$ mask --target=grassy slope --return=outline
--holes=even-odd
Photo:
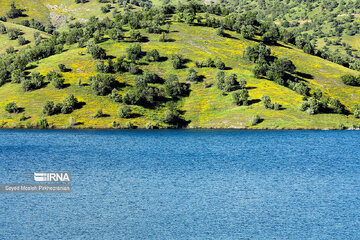
[[[7,29],[14,28],[20,29],[23,33],[23,35],[22,35],[25,39],[29,41],[27,45],[21,46],[19,45],[18,40],[9,40],[8,35],[6,34],[0,34],[0,54],[5,53],[7,48],[11,47],[11,46],[15,48],[15,50],[19,50],[25,47],[29,46],[33,46],[33,35],[35,31],[34,29],[30,28],[20,25],[7,22],[2,22],[0,21],[2,23],[6,26]],[[41,36],[45,38],[49,36],[48,34],[41,32]]]
[[[231,94],[222,97],[220,90],[215,87],[215,81],[214,77],[217,70],[208,68],[196,69],[200,74],[205,76],[205,82],[214,86],[205,89],[204,83],[192,84],[190,96],[179,102],[179,106],[185,111],[185,118],[191,121],[189,127],[215,127],[238,128],[249,127],[250,119],[254,114],[258,114],[265,120],[254,128],[337,128],[341,123],[349,127],[360,121],[346,116],[334,114],[322,114],[311,116],[298,110],[302,97],[289,89],[263,79],[255,79],[251,72],[253,65],[241,58],[243,50],[256,42],[242,39],[238,34],[230,33],[235,38],[223,38],[216,36],[214,28],[190,27],[184,24],[175,23],[172,27],[169,36],[175,42],[159,43],[157,35],[148,34],[150,42],[142,43],[143,50],[147,51],[155,48],[159,50],[162,55],[169,55],[173,53],[180,53],[192,60],[203,60],[207,57],[221,57],[231,69],[226,72],[236,72],[240,78],[245,78],[248,83],[250,96],[254,103],[244,108],[236,106],[232,103]],[[72,93],[81,101],[87,104],[70,115],[60,114],[46,118],[57,127],[67,127],[70,116],[82,124],[77,127],[110,127],[114,120],[124,125],[128,120],[116,118],[116,111],[122,105],[113,102],[107,97],[98,97],[92,93],[89,86],[77,87],[77,78],[86,83],[88,77],[95,74],[95,63],[89,55],[79,55],[80,52],[85,53],[85,49],[77,49],[73,45],[69,50],[59,55],[52,56],[39,62],[36,68],[32,70],[46,74],[49,70],[56,69],[59,63],[64,63],[73,70],[63,75],[70,86],[61,90],[57,90],[50,84],[45,88],[24,94],[19,85],[9,83],[0,88],[0,120],[7,122],[7,126],[14,126],[19,124],[20,114],[8,114],[3,110],[6,103],[16,101],[20,107],[25,107],[25,114],[32,117],[27,121],[33,124],[42,117],[41,111],[44,103],[48,100],[61,101],[66,94]],[[338,79],[344,73],[358,74],[358,73],[317,57],[308,55],[295,48],[275,46],[271,48],[277,56],[285,56],[294,61],[300,72],[311,74],[313,79],[303,79],[332,97],[337,97],[350,108],[360,100],[359,88],[345,86]],[[42,0],[27,2],[20,0],[15,0],[18,5],[29,9],[28,14],[33,17],[43,21],[53,20],[56,15],[74,16],[81,20],[86,19],[92,15],[101,16],[99,5],[95,0],[83,5],[76,5],[73,0],[62,1],[58,0],[46,1]],[[153,110],[132,105],[132,110],[142,116],[129,120],[143,128],[147,122],[158,122],[163,109]],[[178,74],[183,82],[188,69],[173,70],[169,61],[142,66],[143,70],[150,69],[164,77],[170,73]],[[117,43],[109,40],[101,44],[107,50],[108,54],[118,57],[125,53],[125,49],[130,43]],[[280,111],[265,110],[263,106],[258,101],[262,94],[268,94],[273,101],[279,102],[285,108]],[[133,76],[128,74],[118,74],[117,79],[122,82],[132,85]],[[97,119],[92,117],[99,108],[111,116],[105,118]],[[33,29],[23,27],[27,39],[32,40]],[[0,35],[0,43],[7,46],[8,40],[6,35]],[[11,2],[0,0],[1,6],[7,6]],[[0,10],[0,15],[4,14],[6,7]],[[186,65],[190,67],[195,65],[191,62]],[[13,22],[19,22],[22,18],[17,18]],[[17,41],[11,41],[11,44],[17,45]]]
[[[200,74],[205,76],[205,82],[214,86],[205,89],[204,83],[192,84],[190,96],[178,103],[185,111],[185,118],[191,121],[189,127],[241,128],[249,127],[250,118],[257,113],[265,120],[253,128],[336,128],[340,123],[350,127],[354,123],[360,121],[346,116],[334,114],[322,114],[311,116],[298,110],[302,97],[291,90],[266,80],[253,78],[251,71],[254,65],[241,58],[243,51],[247,45],[254,45],[254,41],[243,40],[238,34],[230,33],[235,38],[224,38],[216,36],[214,28],[190,27],[184,24],[176,23],[171,28],[170,38],[176,41],[164,43],[158,42],[158,35],[149,34],[149,42],[142,44],[143,50],[147,51],[154,48],[159,49],[161,55],[169,55],[173,53],[180,53],[192,60],[202,60],[210,56],[214,58],[219,55],[232,70],[227,70],[228,73],[233,72],[237,73],[239,77],[247,80],[251,99],[255,101],[252,105],[244,107],[235,106],[232,102],[231,95],[222,96],[220,91],[215,86],[214,76],[217,70],[209,68],[197,69]],[[88,54],[79,56],[81,52],[85,53],[85,49],[77,49],[73,45],[69,50],[59,55],[52,56],[39,62],[38,66],[31,71],[38,71],[44,74],[53,69],[60,63],[64,63],[73,70],[63,75],[70,86],[61,90],[56,89],[50,84],[45,88],[24,94],[19,84],[8,83],[0,88],[0,95],[3,99],[0,103],[0,118],[7,122],[8,126],[14,126],[19,123],[20,114],[8,114],[3,110],[6,103],[16,101],[20,107],[24,107],[26,115],[30,115],[32,119],[26,120],[33,123],[41,118],[42,107],[46,100],[53,100],[58,103],[68,93],[72,93],[81,101],[87,103],[82,108],[69,115],[60,114],[46,118],[57,127],[67,127],[70,115],[82,124],[77,127],[110,127],[114,119],[124,125],[128,120],[116,118],[116,111],[122,105],[113,102],[107,97],[98,97],[92,93],[89,86],[77,87],[77,79],[81,78],[85,84],[88,77],[95,74],[95,63]],[[339,80],[339,76],[345,73],[351,73],[356,74],[356,72],[316,57],[308,55],[299,50],[288,47],[275,46],[271,48],[277,56],[285,56],[294,61],[300,72],[311,74],[314,79],[304,79],[332,97],[338,96],[350,108],[355,103],[360,101],[360,92],[358,88],[345,86]],[[148,121],[155,122],[159,120],[162,109],[156,110],[133,106],[133,111],[143,116],[129,120],[138,126],[143,127]],[[163,77],[170,73],[179,74],[181,81],[185,80],[188,69],[173,70],[169,61],[140,67],[144,70],[149,68]],[[101,44],[107,50],[108,54],[118,57],[125,53],[125,49],[130,43],[117,43],[109,40]],[[272,100],[280,103],[284,109],[280,111],[266,110],[258,100],[262,94],[268,94]],[[116,75],[119,81],[132,85],[133,76],[128,74]],[[110,117],[96,119],[92,117],[100,107]],[[195,66],[193,62],[188,62],[187,67]]]

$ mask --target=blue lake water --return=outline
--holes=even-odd
[[[49,193],[0,193],[0,239],[360,239],[360,131],[202,131],[180,130],[129,131],[91,130],[0,130],[0,183],[34,183],[31,179],[33,172],[59,172],[70,171],[72,175],[72,192],[59,194]]]

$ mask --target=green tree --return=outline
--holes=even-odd
[[[249,94],[247,89],[241,89],[240,91],[236,92],[235,91],[232,95],[233,101],[236,105],[240,106],[245,105],[245,106],[248,105]]]

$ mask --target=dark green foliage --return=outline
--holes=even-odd
[[[184,60],[183,56],[179,54],[175,54],[171,56],[171,59],[172,65],[174,69],[178,69],[183,68]]]
[[[255,35],[255,28],[251,25],[243,25],[241,28],[241,35],[246,39],[250,39],[254,37]]]
[[[147,61],[153,61],[155,62],[160,60],[160,55],[158,51],[159,50],[154,49],[152,50],[148,52],[147,51],[146,57]]]
[[[107,62],[107,64],[103,63],[105,62],[103,61],[98,62],[96,66],[96,70],[101,73],[113,73],[115,70],[115,66],[113,65],[115,65],[112,59],[108,59]]]
[[[238,88],[239,88],[239,83],[237,80],[237,76],[234,72],[229,75],[227,77],[223,71],[218,71],[215,77],[217,81],[217,87],[221,90],[228,92],[235,90]]]
[[[109,35],[112,40],[120,41],[124,39],[124,33],[119,29],[114,28],[114,29],[109,30]]]
[[[105,59],[106,57],[106,53],[105,49],[104,49],[99,46],[94,44],[95,43],[90,42],[89,44],[88,42],[87,48],[87,52],[91,54],[94,59]]]
[[[241,89],[240,91],[236,92],[235,91],[232,95],[233,101],[236,105],[240,106],[245,105],[245,106],[248,105],[249,94],[247,89]]]
[[[114,88],[111,93],[110,98],[114,100],[116,102],[120,102],[118,103],[122,102],[122,97],[115,88]]]
[[[223,27],[221,27],[216,30],[216,34],[219,36],[224,37],[225,35]]]
[[[65,72],[66,70],[66,66],[63,64],[58,64],[58,67],[61,72]]]
[[[23,79],[22,82],[22,87],[24,91],[29,91],[41,88],[44,84],[44,76],[40,75],[41,74],[37,72],[33,72],[31,75],[31,79]]]
[[[225,67],[225,63],[219,58],[216,58],[215,62],[214,63],[215,67],[221,70],[224,70],[226,66]]]
[[[196,82],[199,80],[199,76],[198,76],[196,71],[192,68],[191,67],[188,71],[187,77],[186,79],[187,81]]]
[[[360,105],[359,104],[355,104],[353,110],[353,115],[354,117],[359,119],[360,117]]]
[[[9,28],[8,30],[7,28],[7,33],[10,40],[14,40],[18,38],[22,33],[23,32],[19,29],[15,28]]]
[[[42,111],[43,113],[44,114],[48,116],[50,116],[54,114],[55,112],[55,106],[53,101],[47,101],[44,106]]]
[[[133,41],[141,41],[142,39],[142,37],[139,31],[135,30],[131,30],[129,31],[130,39]]]
[[[48,119],[41,119],[37,121],[36,126],[39,128],[44,129],[49,128],[49,124],[47,120]]]
[[[341,76],[341,79],[344,84],[352,86],[360,86],[360,77],[356,77],[352,75],[348,74],[346,75]]]
[[[265,62],[269,61],[269,60],[271,56],[271,52],[270,48],[266,47],[263,43],[261,43],[254,46],[255,47],[248,46],[245,51],[244,54],[244,58],[245,58],[253,62],[265,61]]]
[[[271,102],[271,100],[269,96],[267,95],[262,95],[260,99],[266,109],[273,109],[274,107],[274,106]]]
[[[259,115],[255,115],[251,118],[250,125],[253,126],[254,126],[260,123],[261,121],[261,119]]]
[[[76,99],[73,94],[68,94],[63,100],[62,104],[61,113],[66,114],[73,112],[77,107],[78,103],[77,97]]]
[[[3,23],[0,23],[0,33],[2,34],[6,34],[7,33],[7,29]]]
[[[333,98],[335,99],[331,99],[329,102],[330,107],[332,108],[335,113],[342,114],[345,112],[345,107],[340,101],[338,98]]]
[[[113,89],[117,86],[117,82],[113,76],[108,75],[96,74],[98,75],[89,77],[88,82],[89,80],[92,89],[95,93],[96,95],[100,95],[102,96],[110,94]]]
[[[130,118],[131,116],[131,110],[129,106],[125,106],[120,108],[119,107],[117,114],[118,117],[121,118]]]
[[[136,62],[136,60],[140,59],[142,55],[142,53],[141,46],[138,44],[134,44],[136,45],[132,45],[126,49],[127,55],[127,59],[133,61],[131,62]]]
[[[21,46],[27,44],[27,40],[23,37],[21,35],[18,39],[19,46],[20,44]]]
[[[18,113],[19,111],[19,109],[16,103],[15,102],[12,102],[8,103],[5,107],[5,111],[9,112],[10,113]]]
[[[132,63],[130,63],[129,68],[129,72],[134,75],[139,74],[141,72],[139,68],[136,64]]]
[[[12,2],[10,10],[6,13],[7,17],[12,19],[23,16],[23,11],[25,10],[21,9],[18,9],[15,4],[16,3]]]
[[[25,81],[25,74],[21,69],[18,69],[14,70],[11,74],[11,82],[14,83],[21,83],[24,79]]]
[[[187,94],[189,90],[189,86],[187,84],[181,83],[179,82],[178,77],[178,76],[171,74],[169,74],[166,78],[164,86],[165,93],[171,97],[175,98],[173,97],[183,96]]]
[[[309,115],[313,115],[316,114],[320,112],[320,105],[318,101],[313,97],[311,97],[306,101],[302,102],[301,107],[300,105],[300,110],[302,111],[306,111]]]

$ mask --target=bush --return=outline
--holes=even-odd
[[[154,129],[154,127],[152,123],[150,122],[149,121],[146,125],[146,129]]]
[[[103,109],[98,109],[95,115],[94,114],[94,118],[100,118],[105,116],[102,110]]]
[[[66,72],[66,66],[63,64],[58,64],[58,67],[61,72]]]
[[[347,75],[341,76],[341,79],[344,84],[351,86],[360,86],[360,77],[356,78],[355,76],[348,74]]]
[[[187,78],[186,79],[187,81],[196,82],[200,79],[199,78],[196,71],[192,68],[190,68],[188,72]]]
[[[165,93],[169,95],[170,97],[174,98],[179,96],[183,96],[188,93],[189,89],[189,87],[187,84],[181,83],[179,82],[178,77],[178,76],[171,74],[169,74],[166,79],[165,82],[164,87]]]
[[[28,91],[37,89],[41,88],[44,84],[44,76],[37,72],[33,72],[31,75],[31,79],[30,80],[26,79],[23,79],[22,83],[22,87],[24,91]]]
[[[50,116],[54,114],[55,112],[54,113],[55,108],[54,103],[53,101],[47,101],[44,106],[43,108],[43,112],[42,110],[43,114],[44,114],[48,116]]]
[[[114,88],[111,93],[110,98],[112,99],[116,102],[122,102],[122,97],[115,88]]]
[[[171,60],[173,68],[175,69],[179,69],[183,67],[184,61],[183,56],[178,54],[175,54],[171,56]]]
[[[215,63],[214,63],[216,67],[217,68],[221,70],[224,70],[225,68],[225,64],[221,59],[217,58],[215,61]]]
[[[329,103],[331,107],[335,113],[341,114],[345,112],[345,107],[340,101],[338,98],[333,98],[335,99],[331,99]]]
[[[73,94],[68,94],[63,100],[61,111],[63,114],[67,114],[73,112],[76,108],[78,104],[78,102],[77,98],[75,98]]]
[[[355,105],[353,110],[353,114],[355,118],[360,118],[360,105],[356,104]]]
[[[251,118],[250,125],[253,126],[254,126],[260,123],[261,121],[261,119],[259,115],[255,115]]]
[[[10,113],[18,113],[19,111],[19,109],[16,103],[15,102],[12,102],[8,103],[5,107],[5,111],[9,112]]]
[[[127,59],[133,61],[131,62],[136,62],[136,60],[140,59],[142,54],[142,50],[140,45],[138,44],[130,46],[126,49],[127,55]]]
[[[236,105],[240,106],[245,105],[245,106],[248,105],[248,101],[249,97],[248,90],[244,89],[243,89],[238,92],[233,93],[232,95],[233,101]]]
[[[149,61],[155,61],[155,62],[160,60],[160,56],[159,52],[155,49],[152,50],[146,54],[146,59]]]
[[[107,95],[116,87],[117,83],[114,77],[109,75],[105,75],[97,74],[96,76],[92,76],[88,79],[90,83],[92,89],[95,93],[97,95],[103,96]]]
[[[87,52],[91,54],[94,60],[95,59],[105,59],[106,57],[106,53],[105,49],[101,48],[100,46],[96,45],[92,42],[90,42],[89,44],[88,42],[87,48]]]
[[[43,118],[45,119],[41,119],[37,121],[36,125],[38,128],[45,129],[49,127],[49,123],[48,123],[47,119]]]
[[[123,118],[130,118],[131,116],[131,110],[129,106],[125,106],[121,108],[119,108],[118,113],[117,112],[118,117]]]
[[[27,40],[23,37],[21,35],[18,39],[19,46],[20,44],[21,46],[27,44]]]
[[[320,112],[320,105],[318,101],[313,96],[306,101],[302,102],[301,107],[300,105],[300,109],[301,111],[305,111],[309,114],[312,115],[316,114]]]
[[[264,105],[266,109],[273,109],[274,107],[274,106],[271,102],[271,100],[269,96],[267,95],[262,95],[260,99],[263,104]]]

